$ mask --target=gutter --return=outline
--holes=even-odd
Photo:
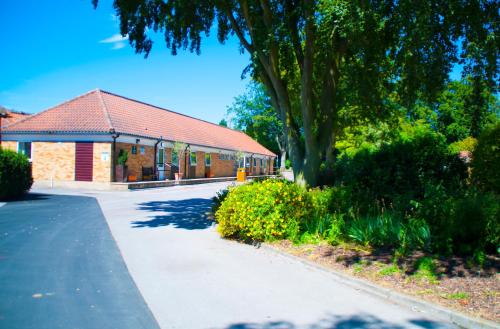
[[[112,129],[114,128],[110,129],[111,136],[113,140],[112,143],[112,147],[111,154],[112,152],[111,159],[111,180],[112,182],[116,182],[116,139],[121,135],[117,133],[116,133],[114,129]]]
[[[157,148],[158,144],[162,142],[163,139],[161,135],[160,138],[160,139],[156,141],[156,143],[154,145],[154,163],[153,170],[155,177],[159,177],[157,175]]]

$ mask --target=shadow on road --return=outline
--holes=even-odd
[[[135,228],[141,228],[148,227],[152,228],[166,226],[172,226],[175,228],[190,230],[195,230],[206,229],[213,225],[213,222],[207,218],[207,214],[211,209],[212,202],[210,199],[194,198],[194,199],[159,201],[146,202],[140,204],[138,209],[155,213],[150,220],[132,222],[132,226]]]
[[[427,329],[439,329],[450,328],[442,323],[421,319],[410,320],[408,325],[402,325],[391,323],[368,314],[361,314],[363,315],[345,316],[333,315],[317,323],[306,326],[299,326],[287,321],[280,321],[261,323],[238,323],[230,325],[224,329],[296,329],[300,328],[319,329],[403,329],[409,327]]]

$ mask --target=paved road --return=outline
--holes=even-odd
[[[95,198],[75,196],[31,195],[27,201],[9,202],[0,208],[0,328],[51,328],[94,328],[98,329],[111,328],[158,328],[157,324],[130,276]]]
[[[401,307],[344,285],[328,272],[309,267],[296,260],[265,250],[219,238],[212,223],[205,218],[204,213],[210,208],[210,199],[225,183],[192,186],[185,186],[133,192],[95,193],[97,197],[131,274],[149,306],[162,328],[217,328],[236,329],[355,328],[440,328],[451,327],[416,311]]]

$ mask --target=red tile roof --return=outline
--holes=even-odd
[[[31,115],[26,113],[21,112],[13,111],[5,109],[5,111],[6,117],[2,117],[1,122],[2,127],[12,124],[25,118]]]
[[[7,132],[29,133],[60,132],[87,133],[108,133],[113,129],[118,133],[140,136],[171,141],[177,141],[202,146],[274,156],[274,154],[244,133],[158,107],[97,89],[13,124],[6,126],[2,131]]]

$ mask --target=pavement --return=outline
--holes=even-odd
[[[350,328],[455,328],[451,324],[416,310],[404,307],[344,284],[329,272],[305,264],[297,260],[266,249],[221,239],[215,230],[213,222],[206,219],[205,213],[210,210],[211,196],[229,183],[216,183],[193,186],[183,186],[128,192],[85,192],[84,195],[96,198],[128,269],[136,285],[161,328],[289,329],[308,328],[312,329],[333,328],[339,329]],[[62,190],[38,191],[62,194],[81,193]],[[0,215],[11,206],[7,204],[0,211]]]
[[[96,198],[75,196],[33,194],[23,201],[9,202],[0,208],[0,328],[51,328],[159,328],[130,275],[107,225]]]

